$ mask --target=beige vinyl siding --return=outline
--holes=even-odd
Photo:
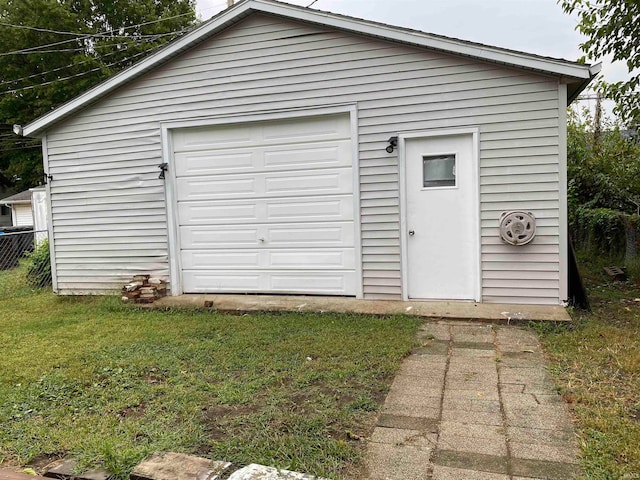
[[[558,79],[491,64],[331,30],[256,13],[201,45],[125,86],[61,124],[47,134],[50,173],[55,177],[51,187],[59,291],[118,289],[130,275],[146,271],[168,276],[167,232],[164,189],[157,166],[163,161],[160,133],[161,123],[204,117],[215,117],[342,104],[357,104],[358,117],[362,255],[365,298],[401,299],[399,169],[397,152],[386,154],[387,138],[399,133],[449,127],[480,127],[480,162],[482,294],[486,302],[559,303]],[[498,240],[498,219],[502,210],[523,209],[534,212],[540,223],[535,243],[524,247],[508,247]]]

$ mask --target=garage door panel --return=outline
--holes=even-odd
[[[353,220],[354,216],[353,199],[351,195],[339,198],[312,198],[296,199],[289,201],[266,202],[268,219],[275,221],[297,221],[322,220],[326,221],[337,220]]]
[[[310,169],[344,167],[351,167],[351,140],[342,140],[337,142],[307,144],[303,146],[297,145],[289,145],[266,147],[251,147],[228,150],[221,149],[175,153],[174,161],[177,178],[191,176],[228,174],[246,172],[255,172],[295,171]]]
[[[292,172],[280,173],[276,172],[252,174],[187,177],[177,179],[178,195],[178,201],[197,201],[221,199],[268,198],[309,195],[324,195],[347,194],[353,192],[352,175],[351,168],[327,170],[313,170],[301,172]]]
[[[338,249],[281,249],[281,250],[265,248],[263,249],[255,249],[229,250],[225,249],[211,250],[182,250],[182,267],[189,270],[205,270],[214,268],[229,269],[305,269],[309,268],[318,270],[343,269],[355,269],[354,248]]]
[[[259,133],[255,127],[250,124],[237,124],[233,125],[224,125],[212,127],[210,126],[179,129],[173,132],[172,138],[174,151],[177,153],[184,151],[192,151],[200,149],[209,149],[228,148],[246,146],[250,146],[259,142]]]
[[[183,291],[191,293],[232,292],[259,292],[263,290],[264,280],[264,274],[260,272],[216,271],[195,271],[183,270]]]
[[[328,144],[323,143],[309,144],[302,146],[284,146],[277,148],[268,148],[264,150],[262,168],[267,171],[298,170],[310,168],[341,167],[351,167],[351,141],[347,139],[341,141]]]
[[[254,171],[255,167],[259,160],[258,152],[250,150],[243,151],[233,150],[225,151],[210,151],[178,153],[174,154],[174,161],[176,177],[209,175],[225,173],[230,173],[249,172]]]
[[[264,238],[269,248],[289,248],[318,246],[331,247],[353,247],[355,243],[353,224],[346,222],[338,224],[329,224],[325,223],[311,224],[306,223],[300,224],[261,225],[213,226],[192,226],[180,228],[180,243],[193,249],[220,248],[256,248],[260,243],[260,239]]]
[[[231,204],[209,202],[201,203],[180,203],[178,207],[180,222],[183,225],[212,224],[242,224],[248,222],[257,223],[260,216],[258,213],[259,206],[252,202],[248,202]]]
[[[350,131],[350,120],[348,116],[340,114],[341,115],[331,115],[316,117],[301,118],[293,120],[275,121],[262,123],[262,137],[266,143],[272,142],[283,143],[304,143],[316,141],[319,139],[339,139],[349,135]]]
[[[269,280],[268,290],[273,292],[284,293],[321,294],[332,295],[344,295],[350,293],[356,281],[356,274],[352,271],[345,272],[274,272],[270,275]]]
[[[194,271],[184,270],[184,276],[183,287],[185,291],[196,293],[261,293],[265,292],[278,293],[341,295],[349,295],[357,279],[354,271],[337,272],[307,271],[300,272],[282,271],[242,272],[229,270],[209,271]]]
[[[274,223],[316,221],[337,221],[352,220],[354,215],[353,200],[351,196],[345,196],[338,198],[324,198],[320,197],[264,200],[259,203],[251,200],[241,200],[198,202],[179,202],[179,215],[181,226],[198,225],[212,225],[223,224],[230,225],[252,223]]]

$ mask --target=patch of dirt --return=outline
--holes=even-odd
[[[118,412],[118,416],[122,418],[139,418],[143,416],[145,412],[146,408],[146,403],[142,403],[134,406],[129,406]]]
[[[32,468],[34,470],[39,474],[42,474],[49,470],[55,466],[59,463],[65,458],[64,454],[58,453],[44,453],[38,455],[32,459],[26,467]]]
[[[253,414],[258,412],[265,406],[259,403],[250,405],[215,405],[203,407],[202,412],[202,420],[206,431],[210,439],[215,441],[227,438],[227,433],[222,427],[222,423],[227,419],[231,417],[236,417]]]

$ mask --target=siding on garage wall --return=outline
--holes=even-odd
[[[480,126],[482,300],[489,302],[559,303],[559,99],[557,79],[486,63],[336,31],[256,13],[231,28],[120,89],[47,133],[52,206],[59,292],[63,293],[118,288],[133,274],[145,271],[168,276],[167,232],[163,182],[158,179],[158,164],[162,162],[160,122],[356,102],[358,111],[364,292],[366,298],[401,299],[398,156],[384,151],[389,137],[398,133],[446,127]],[[502,210],[523,209],[534,212],[538,220],[538,236],[530,246],[508,247],[498,240],[498,220]]]

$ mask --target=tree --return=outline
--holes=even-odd
[[[594,135],[595,125],[587,110],[580,115],[570,109],[567,136],[568,178],[568,201],[570,222],[573,232],[573,238],[581,240],[589,247],[599,244],[601,248],[610,254],[625,249],[625,264],[629,265],[637,263],[637,235],[640,219],[640,143],[636,137],[630,136],[616,124],[605,123],[599,135]]]
[[[25,124],[46,113],[155,51],[168,41],[184,34],[195,25],[195,0],[0,0],[0,172],[14,181],[16,191],[39,184],[43,178],[39,140],[16,137],[11,131],[13,124]]]
[[[640,2],[636,0],[559,0],[566,13],[577,13],[579,18],[578,30],[588,38],[581,48],[590,59],[595,60],[607,55],[612,55],[614,61],[625,61],[631,78],[627,81],[608,84],[601,82],[600,86],[605,96],[616,101],[616,113],[628,125],[636,127],[640,124],[640,72],[634,71],[640,68]]]

